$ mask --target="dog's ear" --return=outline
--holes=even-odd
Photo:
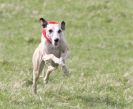
[[[47,22],[44,18],[40,18],[39,21],[40,21],[43,28],[45,28],[46,27],[48,23]]]
[[[65,22],[63,20],[61,23],[61,29],[64,30],[65,30]]]

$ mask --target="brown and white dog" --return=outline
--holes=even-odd
[[[50,21],[46,21],[46,20],[42,18],[38,19],[40,20],[42,27],[42,32],[41,41],[39,45],[34,52],[32,60],[33,64],[33,93],[37,93],[37,81],[39,77],[39,76],[42,71],[44,67],[44,64],[47,68],[47,70],[44,77],[44,82],[47,84],[50,73],[56,69],[58,65],[60,65],[65,75],[69,74],[69,72],[65,64],[65,61],[68,55],[68,47],[67,45],[64,37],[65,23],[64,21],[60,22]]]

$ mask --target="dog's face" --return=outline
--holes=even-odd
[[[53,24],[48,24],[48,22],[42,18],[40,18],[43,28],[47,29],[46,30],[46,34],[47,36],[51,41],[52,45],[58,47],[60,44],[60,42],[64,36],[64,33],[63,33],[65,29],[65,23],[63,20],[61,23]]]
[[[63,37],[63,31],[61,27],[61,24],[48,24],[46,28],[46,35],[50,38],[53,45],[55,46],[59,46],[61,38]]]

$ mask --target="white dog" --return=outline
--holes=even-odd
[[[45,64],[48,68],[45,74],[44,78],[44,82],[47,83],[48,81],[49,76],[52,71],[56,69],[59,64],[61,66],[64,73],[65,74],[69,74],[68,70],[65,64],[65,61],[67,57],[68,53],[68,47],[66,43],[64,37],[65,23],[63,20],[61,23],[52,21],[46,21],[45,19],[41,18],[40,17],[40,21],[41,23],[43,28],[42,29],[41,43],[39,45],[36,49],[33,55],[32,62],[33,60],[33,92],[36,93],[37,93],[37,81],[41,72],[42,72],[44,66]]]

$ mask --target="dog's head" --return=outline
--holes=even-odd
[[[65,24],[65,22],[63,21],[59,23],[59,22],[46,21],[45,19],[41,18],[40,17],[40,21],[42,26],[45,30],[46,32],[46,36],[53,46],[59,46],[60,44],[60,42],[64,36]]]

